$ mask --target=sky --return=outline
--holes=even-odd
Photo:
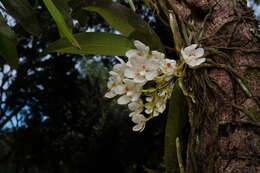
[[[260,19],[260,4],[256,5],[258,4],[254,3],[254,0],[247,0],[247,6],[252,8],[254,11],[255,16],[259,19]]]

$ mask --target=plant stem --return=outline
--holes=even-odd
[[[176,139],[176,145],[177,153],[177,157],[179,165],[180,173],[184,173],[183,159],[182,158],[181,151],[180,140],[178,136]]]

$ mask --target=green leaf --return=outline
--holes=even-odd
[[[158,51],[163,51],[164,49],[162,44],[158,36],[154,31],[141,17],[137,15],[130,9],[118,3],[106,0],[94,0],[96,1],[91,1],[89,6],[85,7],[84,9],[96,12],[100,14],[112,27],[121,32],[125,35],[133,39],[139,40],[150,46],[153,49],[160,50]]]
[[[43,0],[44,3],[54,19],[57,25],[60,32],[63,35],[69,40],[74,47],[80,48],[80,46],[76,39],[74,37],[70,29],[67,25],[62,15],[56,7],[52,1],[53,0]]]
[[[0,17],[0,56],[2,56],[6,61],[9,64],[14,68],[16,68],[18,65],[18,58],[16,49],[17,41],[15,34],[9,26],[5,24],[3,19],[1,15]]]
[[[170,13],[170,25],[172,32],[175,45],[175,48],[178,54],[180,53],[181,49],[183,46],[182,36],[181,36],[179,28],[176,17],[174,13]]]
[[[70,12],[70,8],[68,4],[68,1],[66,0],[53,0],[54,5],[55,5],[63,17],[65,21],[71,32],[72,32],[73,23],[72,18]],[[63,36],[65,37],[63,34],[62,36],[63,38]],[[60,33],[62,34],[64,33]]]
[[[74,34],[75,39],[77,40],[81,47],[81,49],[78,49],[74,47],[69,43],[67,39],[63,38],[58,40],[50,45],[47,50],[47,52],[59,52],[75,54],[96,54],[103,55],[120,56],[124,56],[126,51],[133,48],[133,41],[124,36],[101,32],[88,32],[86,33],[82,33]]]
[[[7,10],[8,14],[15,18],[18,23],[28,32],[33,35],[37,36],[41,34],[42,32],[42,31],[39,24],[34,10],[28,1],[29,0],[0,0],[3,4]]]
[[[166,127],[165,142],[165,155],[166,169],[166,173],[173,173],[178,171],[178,162],[176,148],[176,139],[177,137],[181,137],[186,123],[187,123],[187,107],[185,97],[183,94],[181,89],[178,83],[178,81],[176,81],[175,87],[169,104],[169,108]]]

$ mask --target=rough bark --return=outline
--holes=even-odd
[[[190,112],[189,114],[191,129],[188,141],[186,164],[186,168],[185,172],[190,173],[198,172],[201,173],[209,173],[213,172],[220,173],[260,173],[260,128],[259,117],[260,87],[260,39],[256,32],[257,21],[252,15],[252,11],[248,9],[244,0],[188,0],[184,1],[170,0],[163,0],[156,3],[165,11],[163,15],[167,16],[166,7],[171,10],[172,9],[179,14],[180,19],[185,20],[193,18],[197,30],[204,27],[204,33],[203,37],[199,42],[206,48],[214,48],[222,52],[221,54],[214,52],[208,52],[207,61],[218,65],[201,68],[194,70],[190,70],[188,76],[191,81],[187,83],[192,86],[196,96],[200,101],[196,104],[189,103]],[[241,82],[244,77],[244,83],[250,89],[250,94]]]

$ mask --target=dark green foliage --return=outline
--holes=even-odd
[[[171,172],[177,172],[179,168],[177,157],[176,146],[176,138],[181,138],[181,140],[184,140],[183,136],[185,136],[184,134],[188,119],[187,105],[185,96],[183,94],[178,82],[177,82],[174,89],[171,100],[170,100],[169,104],[171,105],[168,112],[166,128],[165,133],[165,157],[166,171],[170,173]]]
[[[108,0],[97,0],[95,1],[91,1],[84,9],[96,12],[102,16],[112,27],[132,39],[139,40],[150,46],[153,50],[154,49],[161,51],[164,51],[164,48],[158,36],[149,25],[140,18],[140,16],[136,15],[132,10],[118,3],[113,2]]]
[[[9,72],[3,73],[5,61],[1,61],[0,73],[5,75],[0,87],[1,106],[0,123],[1,130],[0,135],[0,173],[71,173],[102,172],[139,173],[145,172],[145,168],[156,169],[161,169],[163,150],[163,127],[165,123],[165,116],[152,121],[143,133],[131,132],[132,124],[128,116],[127,107],[116,105],[116,101],[108,100],[103,97],[106,89],[107,72],[116,61],[111,57],[103,57],[99,60],[89,61],[93,56],[72,55],[57,53],[41,57],[42,52],[51,43],[60,38],[58,30],[55,23],[41,1],[32,0],[30,3],[36,12],[37,20],[41,23],[42,33],[36,36],[31,35],[19,22],[12,28],[18,37],[17,51],[20,62],[15,77]],[[80,19],[73,32],[81,32],[93,27],[97,31],[112,31],[100,16],[81,10],[75,10],[72,14],[73,18]],[[75,1],[69,1],[70,6],[76,9],[80,8]],[[7,86],[3,85],[9,82]]]
[[[1,1],[7,10],[10,15],[14,17],[19,24],[28,32],[31,34],[36,35],[40,35],[42,31],[38,21],[35,14],[35,11],[31,5],[27,0],[11,0],[13,1],[5,0],[1,0]]]
[[[16,48],[17,41],[16,36],[13,30],[6,24],[5,25],[5,21],[1,14],[0,15],[0,56],[4,58],[8,63],[8,64],[12,65],[12,67],[16,68],[18,65],[18,59],[17,55]]]
[[[75,48],[67,39],[63,38],[58,40],[50,45],[46,51],[51,52],[59,52],[75,54],[91,54],[95,55],[120,56],[124,56],[126,51],[133,48],[134,47],[133,42],[133,41],[124,36],[112,34],[111,33],[99,32],[90,32],[86,33],[81,33],[75,34],[73,35],[77,41],[78,41],[81,46],[81,48]]]

